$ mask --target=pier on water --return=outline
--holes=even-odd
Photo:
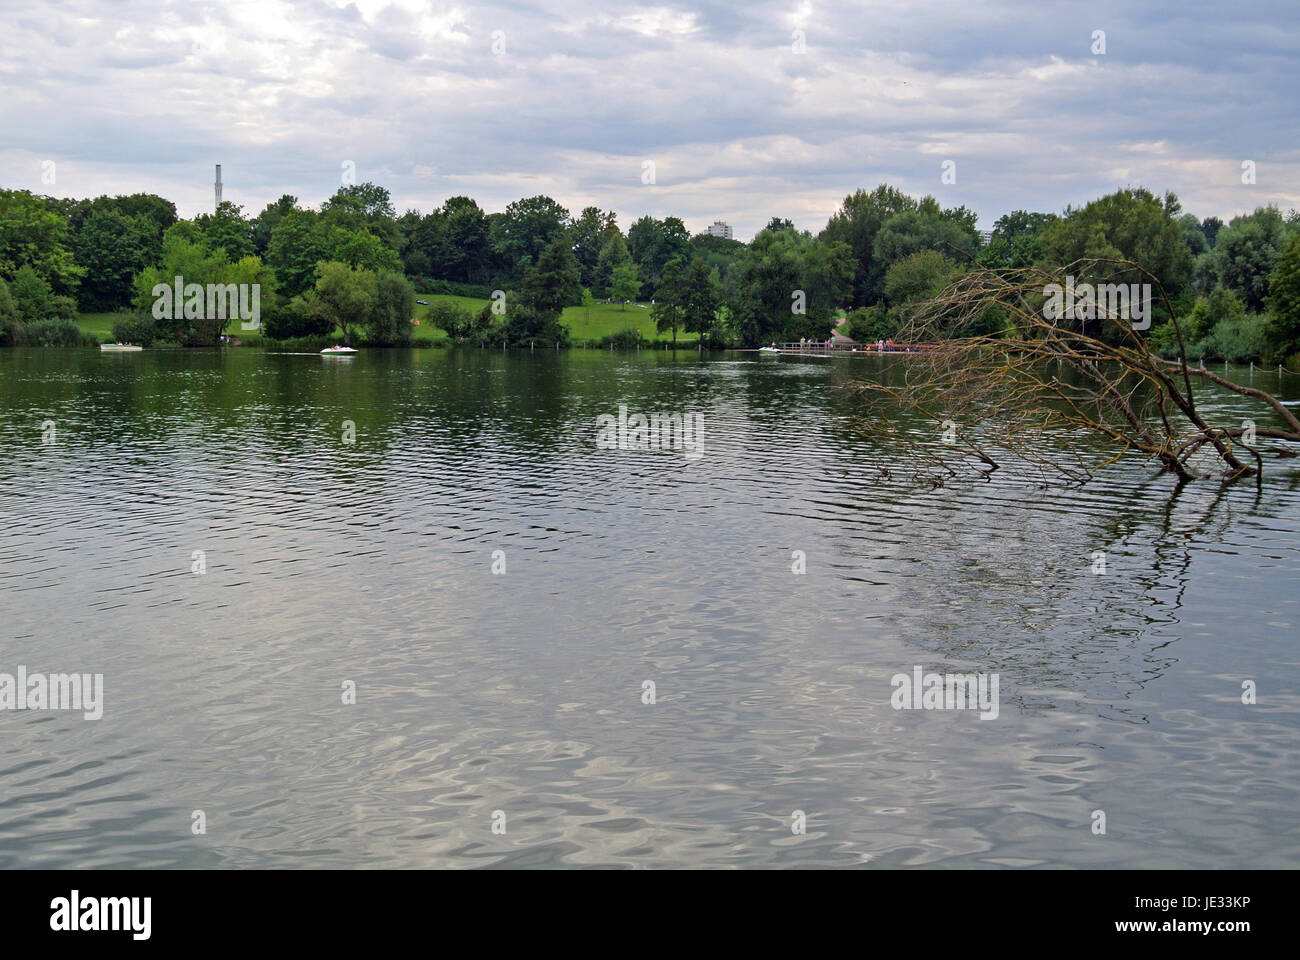
[[[893,348],[877,349],[874,344],[859,344],[855,342],[836,341],[824,342],[805,341],[776,343],[781,355],[819,356],[894,356],[914,354],[935,349],[940,344],[913,344],[903,345],[895,344]],[[743,352],[758,352],[759,348],[748,348]]]

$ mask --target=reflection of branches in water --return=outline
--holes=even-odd
[[[864,381],[855,387],[866,408],[858,430],[873,439],[909,450],[912,478],[937,487],[962,474],[984,477],[1005,465],[1030,470],[1040,483],[1084,484],[1099,470],[1132,451],[1156,460],[1183,483],[1195,477],[1191,459],[1208,450],[1224,470],[1225,481],[1263,474],[1263,455],[1295,456],[1290,448],[1257,449],[1257,438],[1300,444],[1300,420],[1276,398],[1257,388],[1240,385],[1187,361],[1181,328],[1169,299],[1154,276],[1129,260],[1091,259],[1070,264],[1057,273],[1040,270],[974,270],[916,309],[895,338],[901,342],[937,345],[908,355],[902,387]],[[1134,330],[1125,307],[1109,300],[1087,301],[1086,320],[1065,324],[1040,305],[1049,287],[1075,275],[1098,281],[1141,275],[1149,280],[1170,318],[1179,346],[1179,360],[1169,362],[1151,353],[1146,339]],[[1193,381],[1203,381],[1250,399],[1276,415],[1282,427],[1232,426],[1210,422],[1199,404]],[[901,410],[922,416],[936,427],[926,434],[900,429],[890,415]],[[976,335],[991,315],[1008,316],[1008,324],[995,335]],[[951,424],[951,436],[941,437],[938,427]],[[1086,332],[1093,318],[1096,334]]]
[[[1150,681],[1161,678],[1176,661],[1175,647],[1194,554],[1188,540],[1223,540],[1234,518],[1226,487],[1216,486],[1208,498],[1185,489],[1148,498],[1145,484],[1124,496],[1129,508],[1116,511],[1112,497],[1095,504],[1108,510],[1103,521],[1082,527],[1077,497],[1026,504],[1021,500],[991,503],[983,497],[958,512],[971,520],[902,544],[903,560],[915,573],[900,583],[905,593],[899,606],[910,610],[905,638],[950,662],[1001,673],[1003,702],[1030,711],[1062,707],[1076,698],[1095,705],[1103,717],[1144,724],[1148,718],[1129,704]],[[1096,550],[1106,552],[1110,566],[1106,575],[1093,575],[1089,566]],[[1010,492],[995,485],[987,495]]]

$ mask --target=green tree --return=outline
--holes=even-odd
[[[313,288],[317,277],[316,266],[319,261],[331,259],[326,242],[326,232],[319,221],[319,215],[312,211],[293,208],[283,212],[271,229],[267,252],[267,262],[274,269],[282,291],[288,297],[296,296]]]
[[[54,202],[28,192],[0,189],[0,279],[12,278],[20,267],[28,265],[49,284],[55,294],[74,294],[84,271],[75,261],[67,219]]]
[[[28,323],[52,318],[55,314],[54,294],[50,285],[30,264],[25,264],[15,272],[9,284],[9,290],[18,321]]]
[[[975,259],[981,266],[992,269],[1020,269],[1029,267],[1042,260],[1043,255],[1039,239],[1043,229],[1057,219],[1055,215],[1021,210],[1017,210],[1000,217],[995,223],[989,241],[981,247]]]
[[[374,282],[374,297],[368,320],[368,342],[378,346],[409,346],[412,337],[411,321],[414,311],[415,290],[403,274],[391,270],[376,275]]]
[[[228,260],[236,261],[255,252],[254,236],[252,226],[242,215],[242,208],[230,201],[222,201],[214,214],[203,214],[195,218],[193,222],[200,232],[208,249],[224,251]]]
[[[721,302],[717,283],[714,279],[708,264],[704,258],[698,258],[692,262],[685,284],[686,293],[683,305],[682,327],[685,331],[697,333],[703,337],[712,333],[718,325],[717,315]]]
[[[1120,259],[1132,261],[1151,273],[1171,295],[1181,291],[1192,278],[1192,258],[1176,218],[1182,209],[1172,192],[1160,199],[1144,188],[1120,190],[1093,201],[1079,209],[1067,209],[1065,217],[1048,225],[1042,232],[1041,241],[1045,259],[1051,267],[1062,267],[1081,259]],[[1136,269],[1106,268],[1097,275],[1076,277],[1077,282],[1147,283],[1151,279]]]
[[[1177,221],[1185,243],[1191,256],[1195,258],[1207,252],[1209,246],[1199,220],[1195,215],[1187,213],[1180,216]]]
[[[807,297],[806,314],[818,327],[817,331],[823,338],[830,333],[830,324],[839,308],[851,300],[853,279],[855,270],[851,249],[846,243],[817,240],[806,232],[799,234],[803,260],[802,273],[802,285]]]
[[[273,305],[263,313],[262,326],[264,335],[273,340],[281,340],[303,337],[321,337],[329,335],[333,330],[333,325],[317,308],[313,292],[297,296],[282,304]]]
[[[706,264],[710,273],[716,270],[718,283],[723,282],[730,274],[745,248],[745,244],[740,241],[724,237],[709,236],[706,232],[691,237],[690,244],[692,262],[701,261]]]
[[[395,221],[395,212],[388,189],[370,182],[343,186],[321,206],[321,219],[327,227],[339,227],[350,232],[361,230],[368,232],[396,254],[400,241],[400,232]]]
[[[397,251],[405,274],[414,277],[430,277],[432,264],[426,253],[417,246],[416,237],[425,218],[415,209],[408,209],[396,222],[399,233]],[[434,215],[436,220],[441,220],[436,211]]]
[[[1212,216],[1204,219],[1201,224],[1201,228],[1206,240],[1207,246],[1210,250],[1215,246],[1218,234],[1224,225],[1223,221],[1218,217]]]
[[[10,293],[8,285],[4,280],[0,278],[0,345],[10,345],[15,341],[17,329],[20,323],[17,308]]]
[[[426,316],[429,323],[443,330],[454,340],[463,340],[473,334],[477,321],[476,315],[452,302],[443,301],[432,304]],[[490,322],[491,314],[489,308],[486,312],[486,319]]]
[[[399,251],[405,273],[413,277],[446,278],[447,270],[439,260],[444,250],[444,238],[446,227],[445,217],[440,210],[436,210],[422,217],[417,211],[408,211],[398,222],[402,230],[402,241]]]
[[[155,248],[160,254],[162,235],[178,220],[175,204],[158,195],[145,193],[138,193],[130,195],[112,197],[111,204],[123,215],[129,217],[142,217],[151,223],[154,230]],[[78,228],[75,224],[71,224],[74,230]]]
[[[610,298],[619,300],[622,304],[622,309],[626,311],[626,303],[630,300],[634,301],[639,292],[641,284],[638,266],[630,261],[613,268],[610,290]]]
[[[1280,358],[1288,358],[1300,353],[1300,235],[1292,235],[1277,260],[1270,280],[1267,304],[1269,315],[1266,337],[1269,348]]]
[[[493,222],[491,229],[491,240],[494,250],[514,276],[522,276],[540,257],[545,249],[565,230],[569,217],[568,210],[549,197],[540,195],[511,202],[501,217]]]
[[[580,282],[586,287],[590,287],[596,283],[600,255],[607,238],[611,232],[617,231],[615,215],[611,212],[605,212],[594,206],[587,206],[569,227],[570,243],[581,270]]]
[[[372,315],[376,294],[376,280],[373,272],[336,261],[322,261],[316,268],[317,281],[309,301],[318,316],[329,324],[329,329],[339,328],[343,334],[344,343],[351,346],[354,329],[365,324]]]
[[[1222,321],[1238,323],[1245,319],[1246,308],[1234,292],[1224,286],[1216,286],[1208,296],[1198,297],[1184,322],[1184,335],[1194,355],[1199,358],[1203,352],[1200,348],[1212,332],[1216,324]]]
[[[730,281],[727,307],[730,323],[743,345],[753,346],[782,335],[791,339],[807,338],[820,340],[830,336],[835,308],[851,296],[854,268],[852,252],[847,243],[813,238],[809,233],[784,230],[761,230],[739,259]]]
[[[544,316],[553,315],[557,321],[564,307],[579,303],[581,298],[580,268],[564,233],[559,233],[544,250],[534,266],[526,272],[521,291],[524,303]]]
[[[1276,261],[1287,238],[1284,220],[1275,206],[1257,208],[1252,214],[1236,217],[1219,232],[1208,265],[1212,280],[1236,292],[1250,310],[1260,310],[1269,291],[1270,278]]]
[[[683,325],[688,292],[680,260],[674,259],[665,264],[660,281],[655,291],[655,302],[650,313],[658,331],[670,330],[675,347],[678,328]]]
[[[222,332],[234,321],[252,321],[252,316],[239,317],[239,310],[246,305],[251,311],[256,294],[259,310],[262,303],[272,310],[276,304],[277,286],[275,273],[256,256],[246,256],[232,263],[223,249],[209,249],[195,223],[179,220],[164,234],[162,263],[142,270],[133,281],[135,307],[154,315],[158,338],[183,345],[207,346],[216,344]],[[234,302],[224,295],[209,302],[207,288],[209,284],[219,285],[223,291],[231,285],[235,287]],[[197,284],[204,294],[195,300],[187,289]],[[181,277],[182,296],[178,302],[175,297],[176,277]]]
[[[872,345],[877,341],[891,339],[897,331],[897,322],[887,315],[887,311],[882,304],[875,304],[868,307],[859,308],[850,313],[848,320],[843,329],[844,334],[861,344]]]
[[[633,224],[628,233],[627,246],[633,260],[638,264],[643,284],[657,283],[667,262],[673,259],[684,260],[689,258],[690,235],[682,221],[676,217],[668,217],[660,220],[644,215]]]
[[[905,258],[892,265],[885,278],[885,293],[890,305],[903,309],[933,298],[946,287],[960,274],[960,266],[949,258],[934,250],[923,250]]]
[[[298,201],[297,197],[285,193],[279,199],[268,204],[250,224],[251,236],[255,253],[262,258],[267,258],[272,232],[285,216],[296,209]]]
[[[612,286],[614,272],[618,267],[633,263],[626,241],[618,230],[613,230],[607,236],[598,256],[595,281],[595,289],[603,296],[613,298]]]
[[[882,226],[875,240],[872,269],[873,288],[888,298],[883,279],[895,264],[918,252],[931,251],[965,262],[973,258],[978,249],[979,237],[974,225],[974,216],[963,208],[942,209],[933,197],[924,197],[915,210],[903,211],[889,218]],[[879,286],[874,285],[879,274]]]
[[[1044,228],[1058,219],[1055,214],[1017,210],[1004,215],[995,221],[992,233],[993,239],[1015,240],[1020,237],[1037,237]]]
[[[402,268],[400,257],[396,250],[377,235],[367,230],[348,229],[335,225],[327,225],[324,242],[328,259],[377,273],[388,271],[400,272]]]
[[[330,213],[345,217],[357,216],[364,221],[370,221],[395,218],[395,212],[389,191],[383,187],[368,181],[358,184],[341,186],[331,198],[322,204],[322,213]]]
[[[142,215],[125,215],[114,205],[100,205],[89,212],[81,222],[74,241],[75,258],[85,273],[78,290],[78,300],[83,310],[90,311],[108,311],[126,306],[130,301],[133,278],[147,266],[158,262],[162,253],[154,221]]]
[[[441,211],[442,221],[441,244],[434,259],[435,275],[462,282],[484,281],[488,275],[490,252],[490,231],[487,216],[474,200],[463,196],[455,196],[445,201]]]
[[[737,267],[730,293],[728,315],[741,344],[751,347],[774,338],[784,331],[795,310],[799,309],[801,294],[806,304],[806,292],[802,290],[803,265],[800,248],[800,235],[794,232],[762,230],[756,235]]]
[[[659,242],[658,237],[659,227],[658,222],[654,217],[647,214],[634,221],[629,228],[627,238],[627,247],[632,258],[639,266],[652,261],[657,254]]]
[[[840,208],[830,219],[819,238],[827,242],[842,242],[848,244],[854,261],[853,302],[864,305],[880,299],[884,270],[875,266],[875,239],[884,223],[896,214],[917,209],[918,204],[915,199],[886,184],[881,184],[872,191],[858,190],[845,198]]]

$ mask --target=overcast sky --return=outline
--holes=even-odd
[[[175,201],[182,217],[212,209],[213,164],[222,162],[226,196],[251,215],[286,191],[315,206],[337,189],[350,161],[357,177],[387,186],[398,209],[429,210],[451,195],[468,194],[491,212],[517,198],[545,192],[576,212],[588,204],[616,210],[623,229],[643,213],[681,216],[693,232],[723,218],[746,240],[774,214],[817,232],[848,192],[883,182],[976,209],[985,228],[1011,208],[1057,211],[1129,184],[1177,193],[1192,213],[1225,217],[1269,202],[1300,208],[1299,18],[1294,0],[1266,3],[1183,0],[1176,2],[769,2],[664,4],[545,2],[448,3],[399,0],[21,2],[0,0],[0,185],[68,197],[152,191]],[[1241,183],[1245,160],[1256,163],[1256,184]],[[941,183],[944,160],[955,162],[956,183]],[[1095,30],[1105,30],[1105,55],[1093,54]]]

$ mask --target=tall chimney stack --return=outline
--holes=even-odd
[[[217,209],[222,201],[221,165],[216,163],[215,170],[215,203]]]

